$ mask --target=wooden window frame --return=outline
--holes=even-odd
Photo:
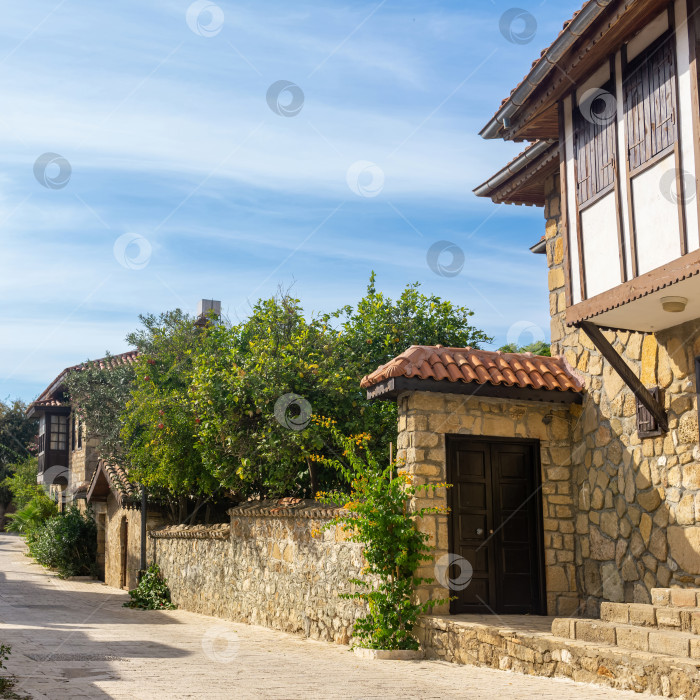
[[[49,449],[52,451],[66,451],[69,446],[68,417],[57,414],[52,414],[50,422],[49,439]]]
[[[654,417],[649,410],[644,407],[639,398],[636,398],[636,424],[638,436],[641,439],[658,437],[665,434]],[[660,387],[656,386],[648,388],[653,398],[663,407],[663,394]],[[643,420],[651,425],[648,429],[641,429],[640,424]]]
[[[579,104],[575,91],[572,98],[572,121],[573,151],[575,167],[575,189],[576,201],[579,212],[590,206],[610,192],[614,190],[617,180],[617,114],[604,127],[584,117]],[[589,177],[593,184],[588,188],[593,193],[584,200],[581,199],[581,182],[579,176],[581,162],[580,153],[586,150],[580,148],[579,140],[584,132],[581,125],[586,129],[593,130],[593,138],[587,145],[591,150],[587,164],[592,168]],[[607,142],[607,152],[609,159],[604,167],[611,167],[610,182],[600,187],[598,181],[601,177],[602,170],[598,164],[599,149],[602,155],[604,148],[598,148],[597,144]],[[616,97],[616,84],[614,66],[611,61],[610,70],[610,78],[597,89]]]

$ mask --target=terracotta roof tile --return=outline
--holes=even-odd
[[[581,392],[584,386],[567,367],[561,358],[540,356],[529,353],[507,353],[466,348],[448,348],[441,346],[419,346],[415,345],[362,379],[361,387],[367,389],[393,377],[428,379],[443,381],[499,385],[557,391]]]
[[[39,408],[54,407],[64,405],[69,405],[57,401],[52,394],[55,393],[57,386],[66,375],[73,371],[80,371],[92,366],[96,366],[100,369],[105,369],[114,368],[118,366],[135,364],[139,353],[135,350],[131,350],[120,354],[94,360],[90,360],[64,369],[48,386],[37,399],[28,406],[27,413],[32,409]]]

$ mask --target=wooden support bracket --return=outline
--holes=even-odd
[[[581,321],[578,325],[586,334],[604,357],[634,394],[635,396],[654,417],[660,430],[668,433],[668,423],[667,414],[664,408],[653,396],[623,359],[606,339],[599,327],[589,321]]]

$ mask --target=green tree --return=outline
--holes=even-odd
[[[195,324],[195,319],[178,309],[157,316],[150,315],[140,317],[143,327],[127,337],[127,342],[138,349],[139,357],[134,366],[134,383],[124,410],[120,434],[123,441],[124,457],[132,479],[143,484],[150,491],[170,501],[178,500],[181,507],[178,519],[182,518],[188,497],[200,500],[216,492],[220,485],[202,466],[202,459],[195,445],[195,416],[189,394],[192,370],[193,358],[202,349],[202,340],[209,330]]]
[[[135,373],[133,365],[114,362],[108,352],[106,358],[99,363],[88,361],[78,370],[69,373],[65,380],[72,407],[83,423],[87,434],[92,438],[97,438],[97,450],[101,458],[112,464],[125,464],[124,442],[121,436],[124,420],[124,410],[133,390]]]
[[[500,351],[507,353],[531,353],[542,356],[551,356],[551,345],[545,341],[536,341],[525,346],[519,346],[514,343],[507,344],[499,348]]]
[[[41,488],[37,483],[37,458],[32,456],[27,456],[26,458],[17,463],[8,465],[8,469],[9,475],[0,483],[0,487],[9,490],[10,495],[10,499],[17,510],[21,509],[28,504]]]
[[[20,463],[36,451],[35,439],[37,433],[36,422],[26,417],[27,406],[21,400],[16,400],[10,404],[0,403],[0,531],[4,530],[5,514],[12,500],[12,493],[5,480],[13,474],[15,464]]]

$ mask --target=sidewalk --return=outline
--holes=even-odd
[[[121,607],[128,594],[96,582],[61,581],[24,556],[24,543],[15,536],[0,533],[0,643],[9,643],[14,647],[7,668],[20,679],[16,693],[53,700],[80,698],[109,698],[147,700],[193,698],[305,698],[417,698],[516,699],[561,700],[632,699],[640,696],[599,687],[435,661],[411,662],[360,661],[346,647],[313,641],[259,627],[231,623],[183,611],[140,611]]]

